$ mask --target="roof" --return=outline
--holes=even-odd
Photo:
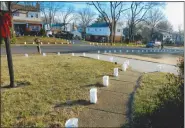
[[[34,6],[26,5],[16,4],[12,4],[12,9],[15,10],[29,11],[39,11],[40,8],[38,4],[37,3],[36,7]]]
[[[52,24],[52,27],[61,27],[65,25],[66,25],[68,24],[60,23],[55,23],[57,24]]]
[[[93,24],[87,27],[108,27],[110,25],[107,23],[95,23]]]
[[[33,21],[23,20],[19,20],[15,19],[17,20],[13,19],[14,24],[16,22],[28,23],[33,24],[42,24],[42,22],[40,21]]]

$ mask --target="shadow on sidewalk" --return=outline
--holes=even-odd
[[[126,114],[128,121],[127,123],[122,126],[122,128],[131,128],[132,116],[133,111],[132,110],[134,98],[136,92],[140,85],[140,80],[141,80],[143,73],[138,79],[136,83],[136,85],[132,93],[129,94],[129,99],[127,105],[128,110]]]

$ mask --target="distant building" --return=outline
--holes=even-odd
[[[182,34],[184,33],[180,34],[177,32],[176,32],[172,34],[172,40],[177,44],[184,44],[184,34]]]
[[[100,42],[99,41],[101,42],[103,39],[106,43],[109,40],[110,32],[109,24],[105,23],[95,23],[91,25],[86,28],[86,40],[96,41]],[[116,42],[120,42],[122,41],[123,33],[123,29],[121,25],[117,24],[116,27],[115,40]]]
[[[37,3],[36,6],[26,6],[18,4],[16,4],[12,5],[12,10],[19,10],[14,13],[13,14],[13,19],[14,31],[17,33],[22,35],[23,34],[35,34],[39,32],[42,27],[42,21],[40,15],[40,4]]]
[[[60,31],[64,31],[71,32],[73,29],[73,25],[70,23],[65,24],[63,23],[54,23],[56,24],[51,24],[51,29],[49,24],[44,24],[44,27],[46,31],[49,30],[53,31],[53,33]],[[65,27],[65,31],[64,29]]]
[[[167,40],[167,39],[171,41],[173,41],[172,38],[172,33],[166,32],[161,32],[161,33],[163,36],[163,41]]]

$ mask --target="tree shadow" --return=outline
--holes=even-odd
[[[75,100],[73,101],[69,100],[64,103],[56,104],[54,107],[54,108],[67,107],[75,106],[79,105],[86,106],[91,104],[90,101],[84,100]]]
[[[100,83],[100,82],[96,82],[98,83],[86,85],[84,86],[80,86],[83,87],[87,87],[85,88],[94,87],[104,87],[103,84]]]
[[[23,87],[31,85],[31,82],[27,81],[16,81],[15,84],[16,82],[16,86],[14,87],[13,88],[17,88]],[[1,87],[1,90],[8,89],[12,89],[12,86],[11,88],[10,85],[5,85]]]
[[[128,120],[128,122],[121,127],[124,128],[131,128],[132,116],[133,111],[132,110],[134,98],[134,96],[136,92],[136,91],[139,87],[139,83],[142,77],[142,74],[138,79],[136,83],[136,85],[132,93],[129,94],[129,99],[127,105],[127,109],[128,107],[127,111],[128,110],[126,114],[126,116]]]

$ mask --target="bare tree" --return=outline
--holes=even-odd
[[[41,6],[40,10],[43,15],[44,15],[45,23],[49,24],[50,26],[51,29],[51,24],[54,22],[56,14],[56,12],[60,10],[61,8],[61,6],[58,6],[57,2],[41,2],[41,4],[40,8]]]
[[[162,20],[164,21],[160,21],[156,26],[157,29],[160,30],[169,32],[173,31],[173,28],[171,24],[168,20]]]
[[[157,2],[132,2],[130,5],[130,9],[127,15],[128,17],[129,34],[129,40],[132,41],[133,41],[135,26],[142,21],[147,18],[146,15],[149,11],[150,10],[154,8],[155,7],[164,5],[163,3]]]
[[[96,8],[96,9],[103,17],[105,21],[109,26],[110,30],[110,36],[109,39],[110,37],[109,41],[111,42],[114,42],[115,40],[115,36],[116,24],[118,20],[119,20],[121,15],[124,11],[128,10],[128,8],[124,8],[124,5],[126,5],[122,2],[115,2],[109,1],[111,2],[93,2],[89,4],[92,5]]]
[[[58,21],[63,23],[64,24],[64,28],[63,28],[65,32],[66,30],[66,24],[68,24],[69,23],[75,19],[74,14],[74,7],[70,6],[68,6],[66,11],[61,11],[60,16],[57,17],[59,17],[58,20]]]
[[[149,26],[150,26],[151,31],[150,34],[150,38],[152,38],[152,36],[156,27],[159,22],[164,20],[165,18],[165,16],[161,10],[157,8],[150,10],[148,14],[147,19],[146,18],[145,23]]]
[[[7,34],[7,37],[4,37],[5,44],[6,48],[7,58],[9,73],[10,79],[10,87],[15,87],[16,85],[15,81],[14,80],[14,75],[13,64],[11,51],[10,44],[10,38]],[[10,26],[8,27],[12,26],[13,29],[13,18],[12,19],[13,13],[14,13],[19,10],[24,9],[24,11],[29,11],[31,9],[30,6],[27,6],[26,2],[25,5],[22,6],[25,8],[21,8],[15,9],[13,11],[13,5],[19,4],[17,3],[19,2],[10,1],[6,1],[4,2],[0,2],[0,7],[8,8],[7,9],[7,10],[10,15],[10,19],[12,23],[12,25],[8,25]],[[4,14],[1,14],[0,19],[0,21],[7,22],[8,22],[10,21],[6,21],[6,17],[5,20],[3,15]],[[2,39],[2,35],[0,35],[0,42],[1,42],[3,38]],[[12,32],[12,37],[14,36],[13,31],[14,33],[14,29]],[[7,18],[9,19],[8,16]]]
[[[79,20],[81,25],[83,29],[83,33],[85,33],[86,28],[89,24],[90,26],[90,22],[91,24],[92,22],[95,18],[95,13],[91,10],[89,9],[91,8],[84,8],[78,11],[78,20]]]

